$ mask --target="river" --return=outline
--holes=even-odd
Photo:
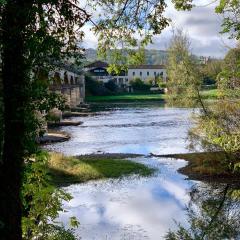
[[[64,212],[60,213],[59,221],[68,226],[69,217],[76,216],[81,225],[74,232],[80,239],[87,240],[139,240],[146,239],[155,240],[163,239],[169,230],[173,231],[178,229],[177,222],[188,229],[192,224],[189,216],[190,208],[198,208],[199,216],[208,219],[205,213],[200,211],[199,203],[193,200],[193,196],[200,192],[200,197],[207,191],[211,192],[218,187],[200,182],[187,180],[185,176],[176,171],[186,164],[185,160],[153,157],[149,154],[161,154],[184,153],[189,152],[187,138],[188,131],[192,124],[191,119],[192,109],[182,108],[170,108],[153,104],[130,105],[122,104],[107,106],[98,105],[98,115],[80,118],[84,122],[81,126],[65,127],[61,129],[71,134],[71,139],[67,142],[48,145],[48,149],[71,155],[98,153],[136,153],[145,155],[132,160],[143,163],[157,169],[156,173],[150,177],[131,176],[116,180],[110,180],[93,181],[83,184],[75,184],[64,188],[73,196],[72,200],[63,204]],[[232,239],[238,239],[234,234]],[[210,237],[202,239],[216,239]]]

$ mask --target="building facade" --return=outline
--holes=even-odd
[[[166,69],[164,65],[130,65],[128,68],[128,77],[129,81],[138,78],[145,82],[146,82],[151,79],[153,80],[159,77],[161,77],[165,83],[167,80],[167,76]]]
[[[122,71],[119,75],[109,74],[107,70],[108,66],[110,66],[106,63],[101,61],[96,61],[86,66],[85,65],[84,70],[96,80],[101,82],[106,83],[110,81],[112,81],[118,85],[118,87],[123,88],[129,87],[128,86],[128,77],[126,72]]]
[[[127,72],[122,71],[119,75],[110,75],[107,71],[108,64],[104,62],[100,61],[97,61],[85,66],[85,71],[89,74],[96,80],[105,83],[111,80],[116,83],[119,87],[128,89],[130,85],[130,81],[135,79],[138,78],[145,82],[146,82],[151,79],[152,80],[157,79],[155,78],[161,77],[165,83],[167,80],[167,76],[166,69],[164,65],[130,65]]]

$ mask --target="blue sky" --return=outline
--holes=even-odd
[[[153,40],[153,44],[149,45],[148,48],[153,49],[161,49],[163,50],[167,48],[171,37],[172,26],[176,27],[181,28],[190,36],[192,52],[197,55],[209,56],[218,57],[222,58],[230,48],[235,46],[235,40],[229,40],[227,35],[220,34],[222,18],[221,16],[216,14],[214,10],[217,3],[214,3],[206,6],[206,4],[210,2],[210,0],[201,0],[195,1],[197,6],[190,11],[176,11],[173,5],[170,0],[167,0],[168,7],[167,7],[165,15],[173,20],[172,21],[171,26],[165,29],[160,35],[156,35]],[[84,26],[85,38],[83,44],[84,47],[89,48],[97,48],[97,38],[91,31],[91,25]]]

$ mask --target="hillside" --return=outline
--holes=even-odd
[[[145,64],[166,64],[167,60],[167,51],[162,50],[158,50],[153,49],[149,50],[145,50]],[[88,50],[87,48],[85,52],[86,58],[86,59],[88,62],[92,62],[99,59],[97,56],[97,50],[90,48]]]

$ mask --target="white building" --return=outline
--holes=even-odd
[[[106,63],[101,61],[96,61],[92,63],[85,66],[84,68],[86,72],[92,76],[95,80],[105,83],[111,81],[115,82],[118,86],[122,88],[126,88],[128,85],[128,78],[127,73],[123,71],[118,75],[109,74],[107,71],[108,66],[110,66]]]
[[[98,81],[105,83],[111,80],[115,82],[119,87],[128,89],[130,86],[130,81],[134,79],[139,78],[145,82],[146,82],[151,79],[152,80],[156,79],[158,77],[162,77],[163,81],[166,82],[167,78],[166,69],[164,65],[130,65],[127,72],[122,71],[121,74],[117,75],[112,75],[107,72],[107,70],[108,64],[104,62],[100,61],[97,61],[92,63],[85,66],[85,71]]]
[[[128,80],[130,81],[134,79],[139,78],[145,82],[151,79],[155,79],[158,77],[162,77],[163,81],[166,82],[167,78],[167,76],[166,69],[164,65],[130,65],[128,68]]]

